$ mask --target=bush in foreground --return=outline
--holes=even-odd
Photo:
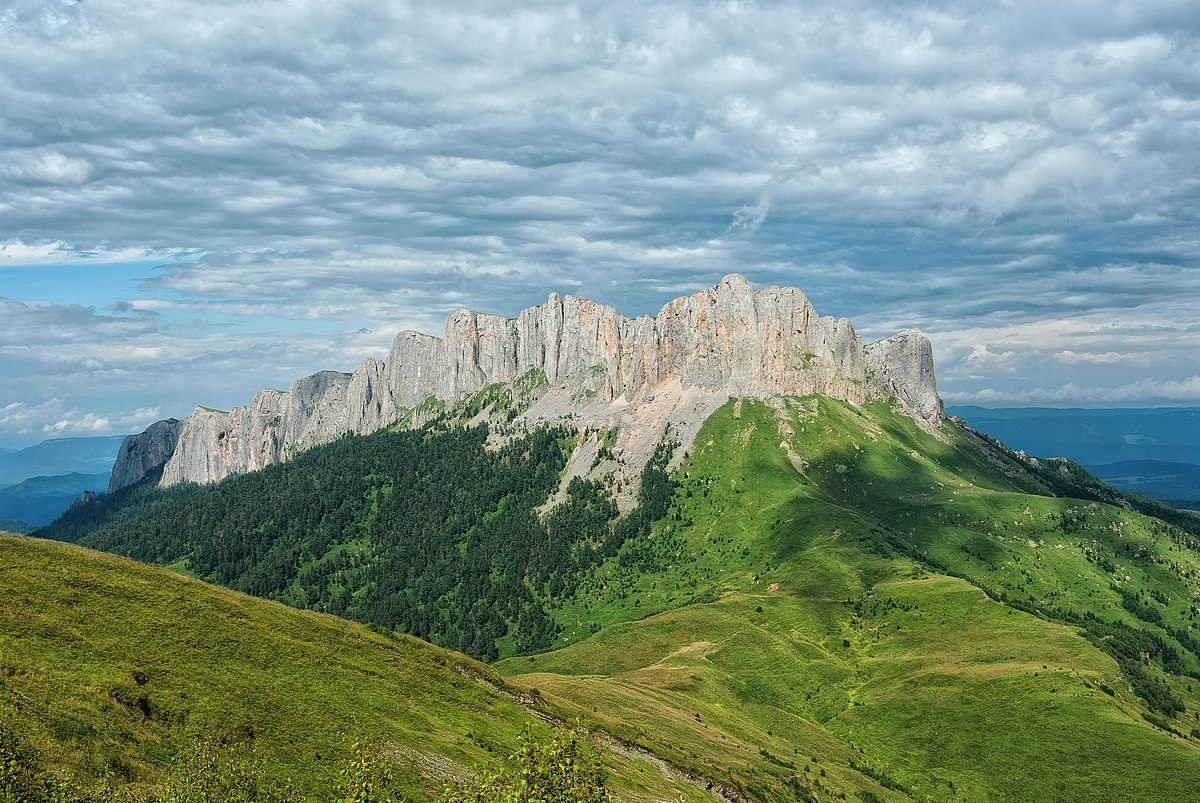
[[[527,727],[522,735],[521,748],[499,767],[483,773],[473,782],[446,789],[442,803],[610,803],[612,797],[604,788],[606,773],[595,750],[576,733],[558,729],[547,739],[538,741]]]

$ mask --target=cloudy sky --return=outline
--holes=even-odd
[[[350,370],[406,327],[438,334],[444,314],[459,305],[510,316],[555,292],[586,295],[634,316],[739,271],[754,283],[799,285],[822,314],[849,317],[866,340],[916,325],[933,337],[941,390],[948,402],[994,405],[1145,406],[1200,403],[1200,8],[1193,0],[1086,2],[901,3],[632,2],[452,3],[2,0],[0,21],[0,446],[15,447],[48,437],[129,432],[165,416],[185,417],[197,403],[226,408],[320,368]]]

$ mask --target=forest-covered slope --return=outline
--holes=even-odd
[[[576,478],[564,485],[560,475],[579,436],[564,429],[539,428],[488,449],[488,426],[463,427],[443,418],[418,430],[383,431],[364,436],[347,436],[298,456],[295,460],[208,486],[154,487],[152,479],[73,509],[39,534],[180,568],[199,577],[250,593],[416,635],[485,660],[551,648],[559,630],[551,608],[571,596],[584,572],[613,555],[625,540],[647,529],[649,522],[665,513],[669,495],[664,450],[642,471],[639,508],[617,522],[617,508],[602,483]]]

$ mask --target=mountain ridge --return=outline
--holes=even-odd
[[[0,519],[23,524],[31,528],[43,526],[50,523],[83,494],[102,491],[108,478],[106,473],[72,472],[68,474],[30,477],[10,486],[0,488]]]
[[[209,486],[159,489],[148,483],[119,491],[161,499],[162,508],[117,510],[112,525],[83,528],[83,543],[171,565],[237,588],[418,635],[492,659],[503,674],[540,690],[547,702],[677,766],[728,785],[746,799],[1187,800],[1197,771],[1197,739],[1196,540],[1168,524],[1086,496],[1066,461],[1034,460],[994,445],[951,418],[930,434],[883,400],[857,406],[815,394],[810,397],[731,400],[707,420],[689,453],[669,474],[660,467],[655,492],[639,493],[645,508],[615,519],[604,488],[576,482],[568,503],[533,518],[539,500],[556,486],[568,452],[588,436],[565,427],[542,436],[543,448],[514,437],[499,449],[483,448],[488,432],[471,409],[447,411],[425,426],[337,439],[285,463]],[[517,611],[506,607],[523,589],[532,595]]]
[[[14,485],[29,478],[43,476],[59,476],[75,472],[89,474],[110,472],[113,465],[115,449],[122,443],[124,435],[107,435],[103,436],[85,436],[48,439],[19,449],[0,452],[0,488]]]
[[[627,456],[616,473],[634,478],[668,427],[687,445],[705,418],[730,397],[823,394],[859,405],[873,398],[892,398],[906,414],[931,429],[946,415],[936,388],[931,343],[923,333],[909,329],[868,345],[861,342],[847,318],[820,317],[798,288],[770,286],[756,292],[741,275],[731,274],[713,287],[667,302],[656,316],[624,317],[612,307],[577,297],[552,293],[545,305],[528,308],[512,319],[458,308],[447,318],[442,338],[410,331],[398,333],[385,361],[369,358],[350,374],[324,370],[294,382],[289,391],[261,389],[248,404],[223,412],[200,406],[183,422],[163,421],[124,441],[113,469],[110,492],[135,483],[163,465],[162,484],[207,483],[283,461],[295,453],[345,434],[372,432],[400,421],[418,424],[431,409],[454,404],[493,385],[523,385],[524,405],[512,415],[528,423],[572,422],[593,427],[621,426],[616,451]]]

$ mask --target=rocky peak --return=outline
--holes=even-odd
[[[864,347],[848,320],[819,317],[800,289],[770,286],[756,292],[741,275],[731,274],[714,286],[666,303],[657,315],[628,319],[612,307],[569,295],[550,294],[546,303],[509,318],[458,308],[447,317],[442,338],[414,332],[398,333],[385,362],[369,358],[351,374],[325,371],[295,382],[288,392],[262,391],[246,406],[224,413],[200,408],[184,422],[160,422],[122,447],[110,486],[112,490],[133,483],[166,460],[162,482],[209,482],[274,463],[346,432],[366,433],[392,424],[433,397],[451,405],[493,383],[510,383],[533,370],[544,373],[548,385],[520,419],[528,423],[569,420],[582,426],[620,426],[626,452],[639,456],[670,425],[685,439],[726,399],[736,396],[763,398],[821,393],[859,405],[871,397],[890,398],[921,424],[932,427],[945,416],[934,379],[931,344],[923,334],[912,329]],[[640,470],[636,456],[629,464]]]
[[[183,425],[179,420],[172,418],[153,423],[141,434],[127,436],[122,443],[111,474],[108,492],[112,492],[136,482],[162,465],[175,451],[179,435]]]

